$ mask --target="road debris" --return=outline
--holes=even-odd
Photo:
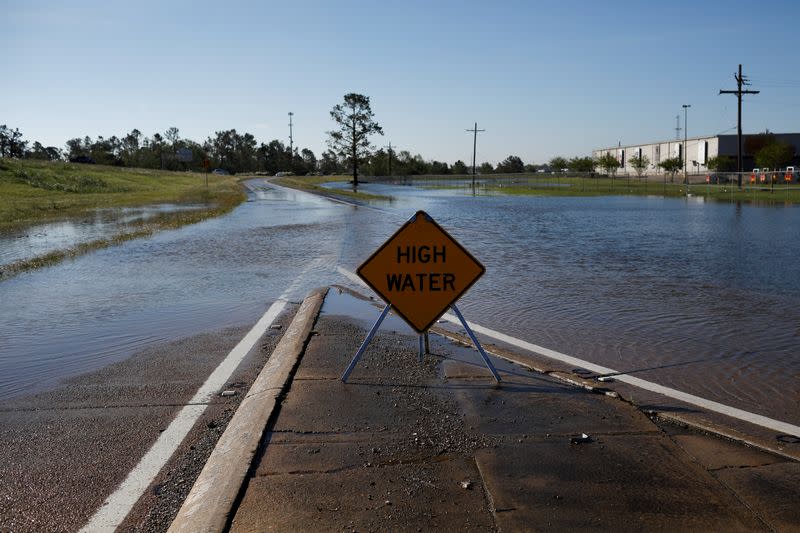
[[[583,433],[578,437],[572,437],[570,440],[570,444],[576,445],[579,444],[588,443],[592,442],[592,440],[590,436],[585,433]]]

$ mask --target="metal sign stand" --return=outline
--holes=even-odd
[[[346,383],[349,376],[354,369],[383,321],[388,314],[391,308],[391,304],[387,304],[372,327],[358,350],[346,369],[341,378],[342,382]],[[485,364],[497,382],[501,382],[501,379],[485,351],[472,330],[454,303],[450,307],[456,315],[480,354]],[[419,362],[422,363],[424,354],[427,344],[427,332],[419,335]]]
[[[455,304],[451,304],[451,308],[458,318],[479,352],[487,367],[490,371],[498,384],[501,380],[496,370],[475,335],[458,309]]]

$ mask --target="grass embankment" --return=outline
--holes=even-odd
[[[350,181],[351,176],[287,176],[273,179],[273,182],[279,185],[306,191],[330,197],[341,197],[366,201],[373,200],[391,200],[392,198],[388,196],[372,194],[356,190],[336,189],[331,189],[320,186],[324,183]]]
[[[81,244],[66,250],[58,250],[45,255],[3,266],[0,279],[25,271],[56,263],[61,260],[132,239],[149,235],[159,230],[179,227],[223,214],[231,210],[246,198],[235,177],[208,175],[208,189],[205,174],[135,169],[54,162],[26,161],[0,159],[0,231],[9,231],[47,222],[75,217],[97,209],[141,206],[157,204],[203,204],[203,208],[165,213],[126,225],[120,232],[107,238]]]
[[[686,185],[680,182],[681,177],[676,177],[674,183],[634,178],[594,178],[575,176],[548,175],[544,177],[529,178],[525,177],[485,177],[476,187],[476,191],[491,194],[530,195],[543,196],[579,196],[638,195],[673,197],[683,197],[687,195]],[[761,203],[800,203],[800,185],[794,183],[788,187],[782,182],[771,186],[767,184],[752,185],[745,183],[740,191],[736,184],[708,184],[691,183],[688,192],[693,196],[722,201],[735,201]],[[442,182],[432,182],[429,186],[436,188],[457,188]],[[421,181],[420,186],[427,186]]]

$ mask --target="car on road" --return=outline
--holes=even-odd
[[[212,174],[219,175],[230,175],[230,171],[229,173],[226,169],[217,168],[212,171]]]

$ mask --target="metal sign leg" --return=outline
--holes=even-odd
[[[419,361],[421,365],[423,362],[424,354],[423,335],[419,335],[418,337],[419,341]]]
[[[351,361],[341,378],[341,381],[346,383],[349,376],[355,367],[383,321],[389,312],[392,304],[387,304],[384,308],[381,314],[371,329],[354,357]]]
[[[501,380],[496,370],[475,335],[454,303],[451,308],[458,318],[479,352],[487,367],[490,371],[498,384]]]

